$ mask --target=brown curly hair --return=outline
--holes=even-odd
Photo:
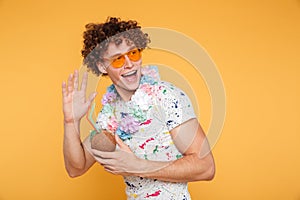
[[[84,41],[84,45],[81,53],[84,58],[83,62],[92,72],[98,76],[101,74],[96,63],[103,62],[102,55],[107,51],[108,45],[112,42],[118,45],[122,43],[123,39],[125,39],[127,43],[133,42],[136,47],[142,49],[146,48],[150,40],[147,33],[143,33],[140,26],[138,25],[137,21],[131,20],[127,21],[123,21],[119,18],[112,17],[108,17],[105,23],[95,24],[97,23],[90,23],[85,26],[86,30],[83,34]]]

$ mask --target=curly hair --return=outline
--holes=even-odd
[[[95,24],[97,23],[90,23],[85,26],[86,29],[83,34],[84,41],[84,45],[81,53],[84,58],[83,62],[92,72],[98,76],[101,74],[96,64],[103,61],[102,56],[106,51],[109,44],[114,42],[118,47],[122,42],[124,38],[128,44],[133,42],[136,47],[142,49],[146,48],[148,43],[151,43],[147,33],[143,33],[140,26],[138,25],[137,21],[131,20],[127,21],[123,21],[119,18],[112,17],[108,17],[105,23]]]

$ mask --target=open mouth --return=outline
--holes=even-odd
[[[131,71],[125,74],[121,75],[121,76],[125,78],[126,77],[128,77],[133,76],[137,74],[137,70],[133,70],[135,71]]]

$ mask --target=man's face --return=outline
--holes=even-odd
[[[141,71],[142,59],[135,61],[130,60],[126,53],[136,48],[133,43],[128,45],[126,41],[123,39],[122,43],[118,46],[113,43],[110,43],[107,50],[103,56],[104,60],[106,60],[104,64],[109,67],[106,67],[106,71],[108,75],[114,84],[118,92],[124,100],[129,100],[139,85],[141,76]],[[117,68],[113,67],[110,62],[115,59],[124,54],[125,61],[123,67]]]

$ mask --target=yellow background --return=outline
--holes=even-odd
[[[0,6],[0,90],[1,94],[0,191],[0,200],[29,199],[125,199],[124,186],[121,177],[111,175],[105,172],[100,166],[96,165],[84,176],[74,179],[69,178],[64,169],[62,150],[63,133],[61,103],[61,83],[74,69],[78,69],[81,64],[82,33],[87,22],[103,22],[107,16],[117,16],[127,19],[136,19],[145,27],[163,27],[179,31],[193,38],[206,49],[217,65],[225,85],[227,98],[227,115],[221,137],[213,149],[217,169],[215,179],[210,182],[189,183],[193,199],[242,199],[246,200],[259,199],[300,199],[300,128],[299,124],[300,114],[300,55],[300,0],[264,0],[242,1],[238,0],[220,1],[178,1],[174,0],[154,1],[66,1],[16,1],[0,0]],[[197,88],[197,84],[192,84],[192,88],[198,91],[197,98],[200,103],[201,116],[200,121],[206,131],[208,129],[211,110],[207,90]],[[166,55],[161,61],[179,67],[182,61],[170,60]]]

